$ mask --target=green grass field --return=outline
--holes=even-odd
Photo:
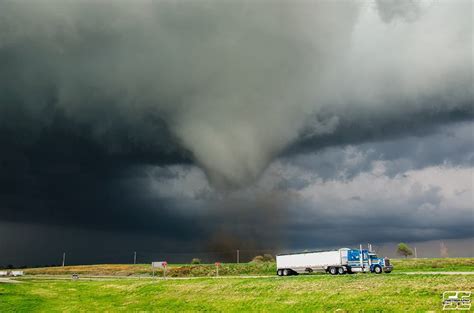
[[[224,264],[219,273],[226,275],[273,275],[269,277],[206,277],[196,278],[191,276],[210,276],[215,274],[213,265],[170,265],[171,276],[189,276],[164,280],[160,278],[154,279],[149,276],[149,265],[101,265],[58,268],[28,269],[25,277],[18,279],[19,283],[0,283],[0,312],[109,312],[124,311],[128,312],[205,311],[244,311],[285,312],[292,311],[315,312],[323,311],[336,312],[399,312],[428,311],[441,312],[442,292],[450,290],[465,290],[472,291],[474,287],[474,275],[404,274],[410,271],[473,271],[473,259],[410,259],[394,261],[396,268],[391,274],[363,274],[331,276],[327,274],[284,277],[276,277],[273,263],[255,264]],[[83,276],[78,280],[72,280],[67,276],[60,276],[75,272]],[[107,278],[87,278],[86,274],[93,275],[111,275]],[[59,275],[47,279],[39,274]],[[127,279],[113,276],[129,276]]]
[[[472,290],[474,286],[474,275],[409,275],[392,273],[387,275],[363,274],[338,276],[320,275],[311,275],[291,277],[235,278],[205,278],[164,280],[147,278],[117,279],[95,281],[79,280],[49,280],[27,279],[17,284],[0,284],[0,312],[92,312],[139,311],[267,311],[303,311],[312,312],[319,311],[344,312],[363,311],[367,312],[378,311],[441,311],[441,295],[444,290]]]

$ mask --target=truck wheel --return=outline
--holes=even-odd
[[[340,267],[337,269],[338,274],[342,275],[346,273],[345,272],[344,268]]]
[[[374,267],[374,271],[376,274],[380,274],[382,273],[382,269],[381,267],[377,265],[377,266]]]
[[[329,273],[332,275],[337,275],[338,272],[336,267],[330,267],[329,269]]]
[[[288,269],[284,269],[283,272],[283,276],[287,276],[291,275],[290,271]]]
[[[278,276],[282,276],[282,271],[280,268],[278,271],[277,269],[277,274]]]

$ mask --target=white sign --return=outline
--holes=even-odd
[[[167,266],[167,262],[165,261],[159,261],[155,262],[152,262],[152,267],[155,268],[166,268]]]
[[[23,271],[11,271],[11,276],[16,276],[14,277],[18,276],[22,276],[24,275]]]

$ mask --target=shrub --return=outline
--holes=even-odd
[[[263,261],[266,262],[273,262],[275,261],[274,257],[270,254],[264,254],[263,257]]]
[[[403,243],[399,243],[397,247],[397,253],[400,255],[405,256],[405,258],[413,254],[413,253],[411,249],[407,244]]]
[[[201,260],[198,258],[194,258],[191,260],[191,264],[201,264]]]
[[[265,262],[264,259],[264,257],[260,255],[258,255],[254,257],[251,262],[254,263],[261,263]]]
[[[256,263],[260,263],[273,262],[275,261],[274,257],[270,254],[265,254],[262,256],[263,255],[258,255],[253,258],[251,262]]]

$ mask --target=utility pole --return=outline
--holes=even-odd
[[[241,250],[237,249],[236,257],[237,263],[238,264],[240,260],[240,251]]]
[[[417,249],[415,246],[414,249],[415,258],[417,258]]]
[[[65,262],[66,254],[67,253],[63,252],[62,267],[66,266],[65,265]]]
[[[135,250],[134,255],[134,263],[132,264],[136,264],[137,253]]]

